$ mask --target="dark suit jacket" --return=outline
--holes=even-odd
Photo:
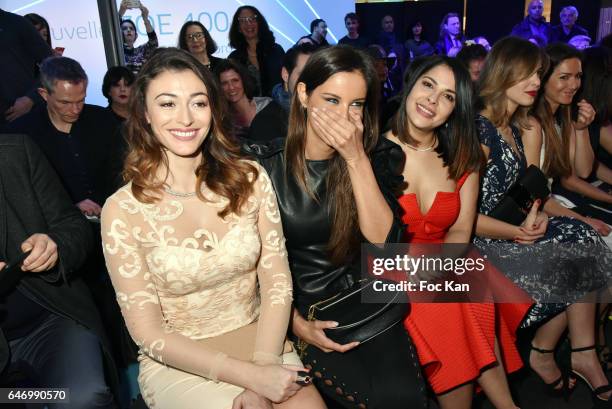
[[[122,166],[125,144],[118,126],[112,114],[102,107],[86,104],[79,118],[72,126],[70,137],[76,139],[87,176],[88,184],[75,176],[71,160],[67,160],[66,155],[72,154],[64,143],[68,135],[59,132],[50,121],[46,105],[37,107],[8,126],[7,131],[11,133],[29,135],[43,152],[60,178],[65,188],[71,196],[73,203],[77,203],[85,199],[89,199],[102,206],[107,198],[122,185],[119,176]]]
[[[7,214],[10,208],[10,214],[19,219],[19,223],[11,223],[21,227],[11,241],[20,243],[35,233],[44,233],[50,236],[58,247],[59,261],[52,270],[42,273],[24,273],[17,285],[20,291],[53,313],[70,318],[88,328],[99,337],[106,353],[105,362],[111,388],[116,389],[116,373],[98,313],[87,287],[75,274],[83,263],[92,247],[93,238],[87,221],[72,202],[49,163],[36,145],[26,135],[5,134],[0,136],[0,260],[12,260],[19,254],[20,250],[7,246]],[[8,364],[9,349],[5,338],[0,328],[0,372]]]

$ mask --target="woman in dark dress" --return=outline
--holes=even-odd
[[[238,8],[233,17],[229,35],[230,46],[235,49],[228,57],[237,61],[247,67],[255,82],[255,96],[270,96],[272,88],[277,84],[282,82],[281,76],[282,60],[285,53],[282,47],[277,44],[265,18],[256,7],[246,5]]]
[[[495,45],[487,58],[479,86],[479,94],[484,107],[476,121],[480,139],[487,161],[482,177],[474,243],[518,285],[529,293],[537,303],[528,315],[522,326],[537,328],[529,356],[529,365],[542,379],[553,394],[573,386],[575,380],[562,375],[554,360],[553,352],[563,332],[568,328],[572,349],[572,369],[577,375],[585,377],[595,387],[600,387],[595,400],[607,399],[611,388],[601,370],[593,347],[595,332],[595,305],[579,301],[590,292],[604,287],[610,276],[610,254],[598,234],[589,226],[577,220],[564,217],[549,218],[546,213],[538,211],[540,203],[536,202],[522,224],[518,227],[489,216],[510,189],[525,173],[527,163],[519,129],[516,125],[526,127],[527,111],[534,102],[541,84],[540,75],[546,69],[547,59],[536,46],[525,40],[510,37],[502,40]]]
[[[338,325],[331,321],[310,321],[306,319],[309,306],[348,288],[359,278],[360,246],[362,241],[375,243],[400,242],[404,228],[392,209],[398,209],[389,184],[394,178],[392,174],[382,175],[377,172],[376,156],[393,144],[383,139],[377,144],[377,76],[371,60],[360,51],[346,45],[319,50],[311,56],[300,76],[292,102],[287,140],[265,146],[250,146],[270,176],[277,194],[287,245],[294,286],[293,334],[306,345],[302,355],[303,363],[310,368],[320,393],[345,408],[425,408],[427,404],[424,384],[410,338],[400,322],[362,345],[354,342],[341,345],[328,338],[324,330]]]
[[[189,21],[184,23],[180,31],[178,47],[189,52],[200,62],[210,70],[213,71],[215,67],[224,59],[213,56],[218,48],[216,43],[212,38],[209,32],[200,21]]]

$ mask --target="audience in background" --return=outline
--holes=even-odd
[[[78,61],[65,57],[50,57],[41,64],[41,87],[38,91],[47,104],[38,106],[26,115],[10,125],[9,132],[28,134],[39,146],[57,173],[73,201],[83,214],[92,218],[98,217],[105,200],[116,188],[121,165],[121,157],[116,150],[121,147],[121,138],[112,115],[103,108],[85,103],[86,91],[88,81],[87,76]]]
[[[573,37],[568,41],[568,44],[575,48],[579,50],[584,50],[590,47],[591,39],[589,36],[585,35],[577,35]]]
[[[432,45],[428,41],[424,39],[424,29],[421,21],[415,20],[409,27],[408,38],[404,44],[407,56],[411,61],[419,57],[434,55],[435,51]]]
[[[284,138],[287,130],[287,116],[283,109],[271,97],[255,97],[254,92],[254,85],[245,67],[232,60],[228,59],[223,61],[216,67],[215,72],[226,100],[229,105],[229,110],[233,136],[251,141],[265,141],[277,138]]]
[[[309,42],[317,47],[328,46],[329,44],[326,39],[327,33],[327,23],[322,19],[316,19],[311,22],[310,27],[310,34],[305,36],[301,37],[296,44],[297,45],[301,44],[305,42]]]
[[[488,53],[485,47],[472,41],[467,41],[457,55],[456,58],[463,63],[468,70],[471,78],[474,84],[478,81]]]
[[[491,46],[489,42],[486,38],[482,36],[478,36],[473,39],[473,41],[477,44],[481,45],[486,49],[487,53],[491,50]]]
[[[255,86],[254,96],[269,96],[273,86],[281,82],[280,75],[284,53],[283,48],[275,42],[275,38],[265,18],[258,9],[252,6],[241,6],[236,11],[232,19],[229,35],[230,46],[235,49],[228,57],[247,67],[249,74],[253,77]]]
[[[359,30],[360,24],[360,18],[355,12],[351,12],[347,13],[344,19],[346,30],[347,28],[347,34],[338,41],[339,44],[343,44],[350,45],[357,48],[365,48],[371,43],[364,35],[360,34]]]
[[[560,20],[561,24],[551,27],[550,32],[550,43],[561,42],[569,43],[570,39],[579,35],[588,37],[589,35],[587,30],[576,23],[579,14],[577,8],[573,6],[566,6],[561,9],[560,16]]]
[[[130,95],[131,87],[135,79],[134,74],[124,66],[116,66],[109,69],[103,78],[102,93],[107,99],[109,104],[107,108],[114,116],[121,124],[129,116],[129,108],[128,104]]]
[[[523,21],[514,26],[510,35],[529,40],[542,47],[548,43],[550,36],[550,25],[543,16],[544,6],[543,0],[531,0],[528,7],[528,14]]]
[[[179,33],[179,38],[178,47],[191,53],[196,59],[210,70],[213,71],[216,66],[222,59],[214,56],[213,55],[218,49],[216,42],[212,38],[209,32],[200,21],[189,21],[184,23]]]
[[[49,25],[45,18],[35,13],[30,13],[23,16],[32,23],[41,36],[49,46],[52,49],[51,36]]]
[[[312,44],[302,44],[295,46],[288,50],[284,57],[281,72],[282,83],[277,84],[272,90],[272,97],[276,103],[280,105],[288,114],[290,110],[291,99],[294,92],[297,81],[304,67],[310,56],[316,49]]]
[[[157,36],[149,19],[149,11],[141,2],[139,7],[141,14],[141,18],[146,30],[148,41],[140,46],[135,47],[134,45],[138,37],[136,24],[131,20],[122,20],[121,24],[121,28],[123,35],[123,42],[125,65],[136,75],[144,64],[150,57],[154,51],[158,46],[158,41]],[[119,10],[119,16],[121,19],[129,7],[129,0],[122,0]]]
[[[436,44],[436,53],[440,55],[446,55],[454,58],[461,49],[465,39],[463,35],[461,22],[459,14],[455,13],[448,13],[444,17],[440,26],[440,33],[438,42]]]
[[[0,128],[6,123],[14,120],[30,111],[36,102],[40,101],[37,91],[37,64],[52,54],[51,49],[28,20],[15,14],[0,9],[0,26],[2,30],[0,38],[0,89]]]

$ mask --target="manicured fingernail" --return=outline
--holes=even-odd
[[[334,327],[336,327],[340,324],[337,322],[333,322],[332,325]]]

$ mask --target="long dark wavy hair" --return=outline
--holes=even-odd
[[[126,122],[128,149],[128,154],[125,161],[123,174],[124,180],[133,182],[131,188],[136,199],[144,203],[153,203],[160,199],[162,190],[166,181],[156,179],[157,172],[162,166],[168,169],[168,158],[165,149],[154,134],[146,118],[146,97],[149,84],[164,72],[192,71],[206,86],[212,117],[210,129],[201,147],[203,160],[196,170],[197,179],[195,189],[199,198],[205,202],[201,189],[203,182],[213,192],[229,200],[228,205],[218,213],[220,217],[224,217],[230,213],[239,214],[253,190],[253,184],[259,175],[256,167],[243,160],[238,146],[232,142],[226,128],[224,99],[212,74],[188,52],[175,48],[159,48],[142,68],[133,86],[129,103],[130,113]]]
[[[204,34],[206,46],[206,53],[209,57],[216,52],[218,48],[217,44],[211,36],[209,32],[201,22],[197,21],[189,21],[185,22],[181,28],[179,35],[179,42],[178,44],[179,48],[188,51],[187,38],[186,39],[187,29],[191,26],[196,26],[200,28]]]
[[[366,153],[370,154],[378,139],[378,106],[380,89],[377,74],[371,58],[366,54],[349,46],[336,46],[320,49],[311,55],[297,82],[305,85],[306,95],[311,96],[313,91],[335,74],[345,72],[356,72],[362,74],[367,86],[367,92],[363,114],[363,143]],[[329,211],[332,218],[331,236],[328,245],[332,262],[339,264],[346,261],[347,255],[355,254],[361,241],[356,204],[346,163],[336,151],[330,161],[326,182]],[[285,146],[285,154],[287,173],[292,175],[300,186],[313,197],[315,196],[309,184],[305,153],[308,115],[307,109],[301,104],[297,91],[292,97],[287,138]]]
[[[464,65],[458,59],[441,56],[431,56],[417,59],[412,63],[407,73],[401,105],[392,121],[392,132],[404,143],[413,145],[415,141],[409,133],[407,124],[409,120],[406,110],[406,104],[409,94],[420,79],[428,72],[438,66],[444,65],[450,68],[454,76],[456,97],[454,109],[445,123],[441,125],[434,131],[438,139],[438,144],[435,150],[443,161],[444,166],[448,167],[449,177],[458,181],[464,173],[478,171],[483,161],[482,154],[475,126],[474,118],[475,114],[473,104],[473,88],[470,76]]]
[[[572,129],[571,105],[560,105],[554,115],[550,105],[546,99],[544,88],[551,77],[556,67],[564,61],[570,59],[576,59],[581,60],[582,56],[580,51],[564,43],[556,43],[546,47],[545,51],[549,59],[550,64],[542,79],[541,91],[534,106],[533,114],[541,124],[545,137],[545,149],[544,160],[541,166],[544,173],[552,178],[567,176],[571,175],[572,171],[570,160],[569,147]],[[556,124],[560,126],[561,136],[557,130]]]
[[[243,51],[247,49],[247,42],[244,36],[240,31],[240,26],[238,18],[242,10],[247,9],[253,12],[257,16],[258,30],[258,43],[257,48],[268,49],[272,48],[275,43],[275,38],[273,33],[270,29],[268,24],[265,18],[262,14],[255,6],[245,5],[239,7],[234,14],[232,20],[229,33],[229,43],[232,48]]]

